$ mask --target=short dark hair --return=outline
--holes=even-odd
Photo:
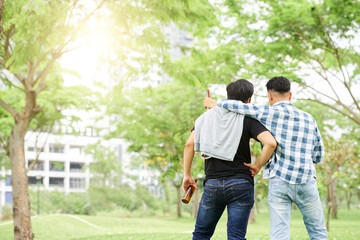
[[[226,88],[227,92],[227,97],[228,99],[239,100],[243,102],[244,102],[249,99],[253,95],[254,91],[254,88],[252,83],[245,79],[239,79],[235,81],[228,84]]]
[[[290,91],[291,84],[289,80],[285,77],[281,76],[277,77],[274,77],[269,80],[266,85],[268,91],[271,90],[273,90],[280,93],[285,93]]]

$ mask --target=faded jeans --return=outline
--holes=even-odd
[[[290,184],[277,177],[269,179],[269,188],[268,199],[270,210],[270,239],[275,240],[290,240],[290,226],[292,202],[294,202],[302,213],[303,219],[305,225],[309,236],[311,240],[322,240],[327,239],[327,231],[324,222],[324,216],[315,178],[304,184]]]
[[[254,187],[247,179],[209,179],[206,183],[199,207],[195,226],[195,230],[193,233],[193,240],[203,240],[211,238],[215,230],[217,223],[221,216],[226,206],[228,214],[227,230],[228,240],[241,240],[245,239],[249,215],[254,202]]]

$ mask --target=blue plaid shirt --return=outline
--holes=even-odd
[[[270,178],[276,176],[292,184],[296,184],[305,183],[316,176],[315,164],[321,161],[324,155],[324,148],[321,136],[315,120],[311,115],[296,108],[293,104],[288,101],[281,101],[271,106],[247,104],[234,100],[226,100],[218,99],[218,106],[257,119],[268,128],[278,142],[277,148],[269,161],[264,168],[263,178]]]

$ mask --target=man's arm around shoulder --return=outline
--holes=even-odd
[[[264,105],[260,105],[248,104],[241,102],[243,101],[224,99],[220,99],[217,101],[213,99],[206,97],[203,101],[204,106],[209,109],[214,107],[217,106],[227,109],[230,111],[245,115],[254,118],[259,119],[259,115],[264,113],[264,112],[269,110],[269,107]]]

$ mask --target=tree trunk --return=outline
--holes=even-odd
[[[336,218],[338,217],[337,212],[337,206],[338,206],[336,194],[337,190],[337,177],[332,183],[330,187],[331,187],[331,194],[332,214],[332,218]]]
[[[350,189],[348,189],[345,193],[347,205],[347,209],[350,210],[351,204],[352,193]]]
[[[32,240],[34,236],[32,230],[31,225],[30,206],[28,190],[28,180],[26,168],[25,163],[24,142],[24,138],[30,121],[26,118],[21,118],[16,121],[12,132],[10,138],[10,142],[11,174],[11,179],[13,202],[13,210],[14,232],[14,240]]]
[[[257,213],[260,213],[259,204],[257,198],[258,194],[258,190],[255,189],[254,194],[254,202]]]
[[[177,215],[178,217],[182,217],[181,208],[182,199],[181,194],[181,185],[177,185],[175,186],[177,193]]]
[[[256,208],[252,207],[249,217],[248,223],[254,223],[255,221],[255,209]]]
[[[169,185],[165,182],[161,185],[163,185],[164,192],[166,203],[166,211],[164,208],[164,214],[167,213],[169,215],[171,215],[171,201],[170,194]]]
[[[330,188],[331,188],[328,184],[327,189],[327,197],[326,201],[327,205],[327,209],[326,224],[327,231],[330,231],[329,224],[330,219],[331,205],[331,195],[330,190],[331,192]]]

